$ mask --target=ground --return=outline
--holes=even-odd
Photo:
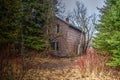
[[[14,61],[14,65],[11,66],[14,68],[10,68],[13,70],[13,74],[15,74],[13,78],[16,80],[120,80],[120,76],[119,78],[120,73],[116,73],[118,75],[116,75],[112,74],[115,73],[111,70],[107,68],[104,67],[106,67],[104,63],[101,63],[98,55],[93,52],[93,50],[89,50],[89,54],[77,57],[67,58],[60,58],[50,57],[44,58],[46,57],[40,57],[39,54],[37,54],[33,56],[22,59],[19,58],[11,60],[11,63],[9,64],[13,64]],[[6,70],[6,69],[7,68],[3,69]],[[13,75],[8,75],[11,76]],[[11,79],[6,79],[9,80]],[[4,78],[3,80],[5,80]],[[11,80],[13,80],[12,78]]]

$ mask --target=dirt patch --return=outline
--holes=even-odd
[[[71,66],[74,62],[75,61],[70,58],[51,58],[53,57],[47,58],[40,58],[36,57],[33,59],[26,59],[25,63],[26,61],[26,65],[27,63],[31,69],[62,69],[67,67],[71,67]]]

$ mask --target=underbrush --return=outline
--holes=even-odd
[[[32,57],[31,58],[32,55],[27,56],[25,55],[23,56],[22,54],[22,56],[17,54],[13,54],[15,55],[7,56],[5,57],[0,59],[1,62],[0,63],[1,70],[0,71],[0,80],[22,80],[27,71],[30,69],[29,62],[26,61],[26,57],[27,58],[31,59]]]
[[[89,76],[86,78],[89,78],[89,80],[120,80],[120,76],[118,75],[120,75],[120,71],[116,70],[116,68],[110,67],[105,64],[108,62],[109,58],[109,56],[107,56],[103,55],[105,56],[97,54],[96,53],[93,49],[89,49],[91,50],[88,50],[87,54],[83,56],[78,60],[76,61],[76,65],[79,67],[80,71],[83,76]]]
[[[4,59],[2,62],[2,70],[0,74],[3,74],[1,75],[0,76],[0,80],[120,80],[120,72],[119,70],[120,68],[115,68],[107,66],[106,67],[106,63],[109,59],[109,57],[104,55],[104,56],[96,54],[94,50],[93,49],[89,49],[87,54],[79,57],[65,58],[55,58],[48,56],[50,57],[44,57],[42,56],[36,52],[31,52],[28,54],[23,55],[25,56],[19,56],[11,58]]]
[[[32,51],[21,55],[16,54],[9,56],[4,56],[4,58],[0,57],[0,80],[23,80],[23,79],[27,72],[31,69],[34,64],[38,64],[38,62],[44,62],[45,60],[45,59],[49,58],[49,56],[43,55],[36,51]],[[38,57],[37,58],[37,59],[34,58]]]

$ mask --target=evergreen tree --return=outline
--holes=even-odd
[[[34,49],[39,50],[43,50],[46,45],[47,41],[45,38],[46,31],[46,27],[45,27],[49,21],[48,18],[49,16],[50,18],[50,16],[49,12],[51,8],[51,1],[49,0],[25,0],[23,1],[24,5],[24,10],[23,23],[23,27],[21,29],[21,37],[22,41],[21,41],[25,47]]]
[[[46,47],[47,43],[46,34],[46,28],[47,28],[51,25],[49,25],[51,22],[52,21],[51,18],[55,16],[55,4],[56,0],[0,0],[0,44],[5,44],[18,42],[19,43],[18,46],[20,47],[21,44],[21,48],[25,48],[24,47],[38,50],[42,50]]]
[[[16,40],[18,35],[19,29],[20,31],[20,26],[19,21],[22,15],[22,11],[21,13],[22,7],[21,0],[0,0],[0,44],[3,44],[1,45],[0,46],[3,46],[5,44],[12,43],[16,42]]]
[[[111,55],[112,55],[112,61],[111,61],[108,63],[107,64],[111,66],[119,66],[120,64],[120,0],[107,0],[106,2],[106,6],[105,6],[101,9],[99,9],[101,13],[100,25],[99,23],[96,28],[98,31],[97,37],[96,37],[94,41],[95,43],[95,48],[99,50],[99,52],[102,52],[107,53]]]

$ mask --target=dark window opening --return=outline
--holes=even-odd
[[[56,42],[56,50],[59,50],[58,42]]]
[[[60,29],[60,27],[58,23],[57,25],[57,33],[59,33]]]
[[[51,49],[54,50],[58,51],[59,49],[58,42],[51,42]]]
[[[55,42],[51,42],[51,49],[54,50],[55,50]]]

